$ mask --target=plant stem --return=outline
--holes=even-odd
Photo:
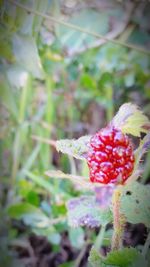
[[[97,236],[95,243],[95,245],[94,245],[97,250],[99,251],[100,247],[101,248],[104,237],[105,232],[106,228],[106,225],[102,225],[104,226],[101,226],[101,228]]]
[[[120,213],[120,204],[121,192],[121,188],[119,187],[114,191],[113,198],[113,225],[114,229],[112,241],[112,250],[117,250],[121,248],[122,248],[123,235],[124,231],[125,219],[124,215]]]
[[[74,267],[79,267],[80,264],[82,259],[85,254],[87,247],[91,242],[88,240],[87,240],[84,245],[79,254],[75,262]]]
[[[150,246],[150,230],[147,237],[147,238],[142,251],[142,255],[145,257],[146,257],[148,250]]]
[[[31,88],[32,83],[31,85],[32,80],[30,76],[28,75],[26,79],[26,82],[23,88],[22,89],[20,101],[19,111],[18,118],[18,125],[16,129],[15,134],[13,148],[13,155],[12,174],[12,184],[13,186],[17,175],[17,174],[19,167],[21,157],[21,153],[23,148],[23,141],[21,141],[25,138],[26,132],[25,130],[27,127],[25,123],[25,119],[27,104],[28,94]]]

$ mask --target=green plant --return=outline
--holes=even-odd
[[[24,248],[26,255],[36,248],[31,248],[30,239],[33,232],[36,237],[42,236],[46,238],[53,249],[49,253],[60,253],[62,237],[67,231],[71,248],[82,249],[75,261],[77,267],[79,264],[90,243],[94,243],[97,249],[104,246],[109,249],[112,236],[112,229],[107,229],[113,220],[112,211],[117,212],[115,203],[117,198],[121,209],[120,214],[124,214],[128,221],[132,223],[143,222],[149,228],[149,219],[147,215],[149,186],[144,184],[149,178],[149,157],[146,158],[145,171],[141,182],[118,188],[122,192],[117,191],[113,198],[114,206],[110,208],[112,196],[114,189],[114,185],[101,186],[97,184],[90,183],[89,179],[85,179],[88,175],[87,163],[84,157],[87,151],[90,136],[77,137],[87,134],[92,135],[107,123],[111,121],[115,112],[122,103],[129,101],[139,103],[143,107],[143,111],[149,113],[149,51],[145,48],[148,44],[148,17],[144,14],[148,9],[146,4],[144,10],[138,10],[144,15],[144,24],[133,9],[134,3],[130,5],[134,14],[129,18],[130,12],[125,13],[124,2],[110,1],[110,6],[98,9],[92,7],[90,2],[83,11],[82,3],[72,8],[64,8],[66,1],[44,1],[34,0],[20,1],[11,0],[0,2],[0,71],[0,91],[1,95],[0,106],[1,118],[0,141],[1,173],[0,206],[2,213],[0,240],[3,246],[0,259],[0,265],[11,264],[14,257],[14,267],[18,266],[16,262],[16,256],[21,257],[19,265],[24,266],[20,251]],[[117,242],[121,245],[120,237],[123,233],[125,222],[123,216],[121,221],[116,220],[116,224],[120,229],[120,233],[115,233]],[[135,135],[138,120],[134,120],[134,126],[131,120],[131,134]],[[148,238],[143,249],[143,255],[146,255],[149,244]],[[51,180],[43,172],[48,169],[52,169],[48,173],[52,178]],[[71,258],[71,262],[64,263],[63,267],[74,265]],[[53,147],[57,146],[57,150],[67,154],[59,155]],[[142,142],[141,147],[136,153],[139,158],[142,150]],[[95,228],[100,227],[100,231],[96,238]],[[54,141],[53,139],[70,138],[66,140]],[[98,254],[92,250],[91,257]],[[55,171],[59,169],[70,174]],[[124,24],[120,28],[120,18]],[[117,123],[120,127],[122,121]],[[140,263],[144,258],[139,258]],[[40,260],[45,257],[39,256]],[[131,191],[131,196],[127,193]]]
[[[125,266],[135,266],[139,259],[141,264],[142,263],[148,266],[148,262],[147,258],[149,239],[143,247],[143,253],[134,248],[123,248],[123,239],[124,229],[126,222],[138,223],[139,222],[144,223],[149,229],[150,222],[148,212],[150,205],[148,191],[150,186],[143,185],[136,181],[141,174],[140,165],[140,161],[143,155],[146,153],[150,146],[150,139],[149,128],[150,124],[148,118],[134,105],[129,103],[122,105],[110,124],[121,130],[120,131],[125,134],[131,134],[140,138],[141,133],[145,133],[145,137],[140,140],[139,147],[135,150],[134,155],[135,159],[133,172],[125,179],[123,184],[115,183],[112,193],[112,205],[110,210],[106,204],[105,210],[101,210],[93,196],[86,196],[72,199],[68,204],[68,213],[69,225],[74,226],[87,225],[91,227],[95,227],[101,224],[102,230],[109,222],[113,221],[113,233],[112,238],[111,251],[104,257],[95,250],[102,245],[102,237],[100,231],[100,237],[97,237],[96,244],[96,248],[93,247],[90,254],[89,260],[92,266],[108,266],[112,265],[120,267]],[[88,144],[93,142],[93,137],[82,137],[77,140],[60,140],[56,142],[56,148],[62,152],[69,154],[79,159],[86,160],[90,148]],[[46,173],[48,175],[54,177],[54,176],[71,179],[75,183],[80,183],[83,187],[88,185],[91,190],[95,187],[102,186],[106,182],[97,179],[93,179],[91,184],[85,177],[80,177],[51,171]],[[123,179],[121,171],[118,175],[121,176],[119,181]],[[113,181],[111,179],[108,185]],[[121,139],[117,139],[119,143]],[[103,167],[99,166],[100,170]],[[107,143],[109,136],[107,136]],[[95,138],[94,140],[94,146],[95,144]],[[145,204],[143,203],[145,199]]]

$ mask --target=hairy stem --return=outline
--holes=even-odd
[[[122,248],[123,237],[125,221],[125,218],[123,214],[121,214],[120,209],[120,204],[121,192],[121,188],[119,188],[115,190],[113,196],[113,225],[114,229],[112,241],[112,250],[117,250],[121,248]]]

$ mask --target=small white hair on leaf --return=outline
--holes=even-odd
[[[119,110],[113,119],[111,123],[114,127],[121,129],[123,133],[128,134],[130,134],[134,136],[140,137],[141,132],[146,133],[148,131],[145,126],[149,124],[150,123],[148,119],[139,108],[137,105],[130,103],[124,103],[119,109]]]

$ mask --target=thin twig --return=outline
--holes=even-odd
[[[79,267],[82,259],[84,257],[87,247],[91,242],[87,240],[84,245],[77,258],[75,262],[74,267]]]
[[[57,218],[50,219],[49,222],[50,225],[54,225],[65,221],[66,220],[66,216],[61,216]]]
[[[41,121],[40,123],[42,127],[49,131],[53,131],[54,130],[54,126],[53,126],[48,123],[44,121]]]
[[[39,141],[46,144],[53,145],[51,146],[56,147],[56,141],[54,140],[44,138],[39,136],[33,135],[31,136],[33,140]]]
[[[123,32],[126,28],[129,22],[131,17],[134,10],[134,4],[132,3],[129,4],[131,5],[127,5],[126,15],[124,19],[125,20],[119,21],[121,22],[116,24],[118,25],[115,25],[114,29],[113,29],[105,35],[105,39],[103,38],[101,38],[95,41],[91,44],[88,47],[87,43],[86,46],[80,48],[78,47],[77,51],[73,50],[75,49],[69,50],[69,55],[73,56],[74,54],[78,54],[83,52],[87,50],[87,49],[91,49],[96,48],[101,46],[107,42],[106,39],[113,40],[121,34],[123,33]],[[119,39],[121,40],[117,40],[117,42],[123,42],[125,43],[123,39]]]
[[[86,29],[84,29],[76,25],[63,21],[49,15],[44,14],[38,11],[36,11],[24,5],[13,0],[9,0],[9,2],[29,12],[42,17],[48,20],[52,21],[56,23],[58,23],[75,30],[78,31],[82,32],[86,34],[88,34],[97,38],[100,38],[106,41],[107,42],[109,42],[126,47],[132,49],[133,49],[145,54],[150,55],[150,52],[147,50],[141,47],[133,45],[133,44],[126,43],[116,40],[112,39],[97,33],[91,31]]]

